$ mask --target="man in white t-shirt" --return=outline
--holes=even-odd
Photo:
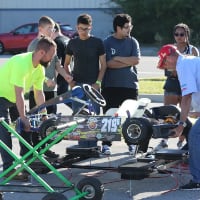
[[[189,114],[190,109],[192,100],[195,104],[195,107],[200,107],[200,100],[199,96],[200,90],[200,57],[182,55],[177,49],[174,45],[169,44],[162,47],[158,53],[159,58],[159,62],[157,67],[161,69],[176,69],[177,71],[178,77],[181,87],[182,94],[181,109],[180,119],[178,127],[172,130],[176,133],[172,137],[178,137],[182,134],[183,130],[186,126],[186,120]],[[200,119],[198,119],[190,131],[189,136],[189,154],[190,156],[189,161],[190,167],[190,171],[194,179],[189,182],[189,183],[185,185],[180,187],[180,189],[185,189],[189,190],[200,189],[200,150],[199,146],[200,142]],[[196,115],[198,117],[200,113],[197,112]]]

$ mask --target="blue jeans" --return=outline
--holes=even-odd
[[[9,108],[14,107],[15,107],[15,104],[11,103],[11,102],[4,98],[0,97],[0,117],[3,117],[8,124],[10,123],[9,112]],[[12,142],[11,135],[1,124],[0,126],[0,140],[4,142],[11,150],[12,148]],[[12,164],[14,160],[4,149],[0,147],[0,151],[3,163],[3,170],[4,170],[10,167]],[[16,117],[14,116],[13,116],[14,118]]]
[[[193,181],[197,183],[200,183],[200,117],[193,126],[190,131],[189,136],[189,162],[191,175],[193,176]]]

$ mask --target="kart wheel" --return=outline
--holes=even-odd
[[[130,118],[132,119],[127,119],[122,126],[122,133],[124,138],[127,143],[135,144],[139,144],[140,142],[148,139],[149,138],[150,138],[152,131],[152,127],[150,123],[147,119],[143,118]]]
[[[104,187],[101,182],[97,179],[92,177],[88,177],[83,179],[78,182],[77,187],[81,192],[88,192],[88,194],[85,194],[87,195],[79,199],[82,200],[101,200],[103,196],[104,191]]]
[[[99,105],[104,107],[106,104],[106,102],[104,98],[99,91],[98,91],[94,88],[87,84],[83,84],[83,86],[82,86],[85,93],[88,97],[90,99],[94,102],[98,104]]]
[[[61,193],[53,192],[54,193],[50,193],[46,195],[41,199],[44,200],[59,200],[57,199],[62,200],[67,200],[69,199],[62,194]]]
[[[0,54],[3,54],[4,52],[4,46],[2,42],[0,42]]]
[[[51,118],[49,119],[48,119],[43,122],[42,123],[39,129],[39,132],[40,136],[42,139],[49,135],[54,129],[54,128],[57,124],[56,121],[57,120],[53,118],[53,119]],[[54,139],[55,141],[56,136],[55,134],[55,137],[51,138],[48,142],[49,143],[53,141]]]

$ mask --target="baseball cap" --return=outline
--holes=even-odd
[[[160,49],[158,53],[159,59],[159,61],[157,67],[160,69],[164,69],[163,64],[165,63],[163,63],[165,59],[167,56],[171,55],[171,53],[176,51],[177,49],[177,47],[171,44],[166,44],[168,45],[165,45]]]

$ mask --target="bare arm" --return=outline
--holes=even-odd
[[[45,103],[45,96],[43,91],[42,90],[38,90],[34,89],[34,96],[37,107],[38,106],[44,103]],[[46,109],[46,108],[40,111],[42,113],[46,113],[47,112]]]
[[[65,59],[64,68],[67,74],[70,75],[70,71],[69,68],[70,70],[70,65],[72,56],[71,56],[67,54],[65,57]],[[76,82],[75,84],[75,81],[73,81],[73,76],[70,82],[68,82],[71,88],[75,86]]]
[[[190,110],[191,100],[192,98],[192,94],[188,94],[188,95],[183,96],[181,102],[181,106],[180,121],[185,122],[188,116]],[[180,125],[176,128],[172,130],[176,133],[171,137],[179,137],[182,133],[184,128],[183,125]]]
[[[56,70],[69,84],[72,80],[72,76],[70,74],[66,73],[66,70],[61,66],[60,62],[57,62],[56,65]]]
[[[73,57],[67,54],[65,57],[65,59],[64,68],[67,74],[70,74],[69,67],[71,61],[71,57]]]
[[[193,46],[192,50],[192,54],[195,56],[199,56],[199,52],[197,48]]]
[[[112,68],[121,68],[129,66],[136,65],[139,63],[140,58],[138,57],[133,56],[127,57],[116,56],[114,57],[113,58],[113,59],[108,61],[107,63],[107,67]]]
[[[22,87],[15,86],[16,101],[16,105],[19,113],[19,115],[24,125],[24,129],[25,131],[29,131],[30,129],[30,125],[29,121],[26,116],[25,111],[25,104],[24,95],[24,91]]]
[[[94,88],[99,89],[101,86],[101,82],[105,73],[107,65],[106,67],[106,61],[105,54],[100,56],[99,55],[100,68],[97,80],[98,81],[94,84],[93,85]]]

